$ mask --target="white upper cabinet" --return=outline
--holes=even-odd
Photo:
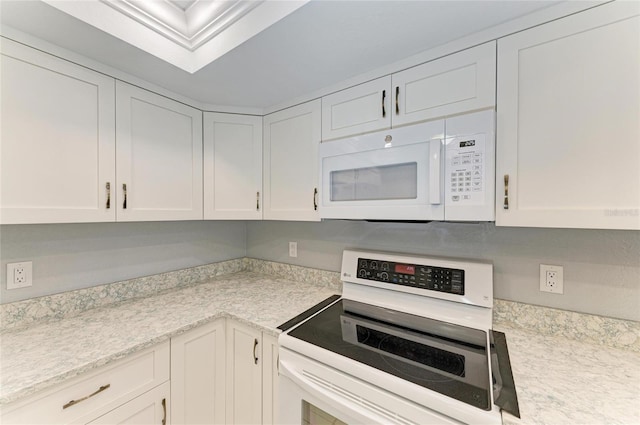
[[[33,223],[103,222],[115,220],[115,138],[114,79],[19,44],[2,39],[1,77],[0,192],[0,224]]]
[[[278,220],[319,221],[318,207],[318,167],[317,152],[321,137],[321,101],[319,99],[264,116],[264,207],[263,218]]]
[[[492,41],[466,50],[443,57],[403,71],[337,92],[322,98],[322,141],[346,137],[468,112],[495,107],[496,101],[496,42]]]
[[[262,196],[262,117],[219,113],[208,113],[204,114],[204,219],[262,219]]]
[[[393,74],[392,78],[393,90],[392,121],[393,127],[455,114],[494,107],[495,103],[496,53],[495,41],[493,41]]]
[[[322,98],[322,141],[329,140],[367,132],[371,132],[388,128],[391,126],[390,100],[391,96],[391,76],[386,76],[381,78],[344,90],[329,95]]]
[[[501,39],[498,44],[497,173],[496,225],[513,226],[624,229],[640,229],[640,2],[614,2]]]
[[[117,221],[194,220],[203,218],[203,188],[202,167],[203,163],[202,112],[183,104],[125,83],[118,82],[116,87],[117,117],[116,125],[117,145],[116,161],[118,184]]]

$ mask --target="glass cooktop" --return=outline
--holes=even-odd
[[[342,299],[287,333],[291,336],[365,364],[395,376],[484,410],[490,410],[490,383],[487,350],[487,334],[482,331],[344,299]]]

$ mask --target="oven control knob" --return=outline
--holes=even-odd
[[[389,277],[388,273],[384,272],[382,272],[380,276],[380,278],[384,281],[389,281]]]
[[[370,266],[370,268],[374,270],[377,269],[378,269],[378,262],[376,261],[371,261]]]
[[[381,266],[381,269],[384,271],[388,271],[389,269],[389,264],[387,262],[383,262]]]
[[[358,276],[361,277],[366,277],[366,270],[364,269],[360,269],[358,272]]]

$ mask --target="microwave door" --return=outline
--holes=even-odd
[[[440,138],[412,144],[399,144],[375,149],[345,152],[321,153],[321,195],[320,218],[390,220],[444,220],[442,172],[443,166],[442,162],[443,142]],[[332,149],[340,147],[335,144]]]

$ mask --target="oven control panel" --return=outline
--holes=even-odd
[[[357,277],[363,279],[413,287],[460,295],[465,295],[465,275],[464,270],[438,267],[426,265],[409,264],[365,258],[358,258]]]

